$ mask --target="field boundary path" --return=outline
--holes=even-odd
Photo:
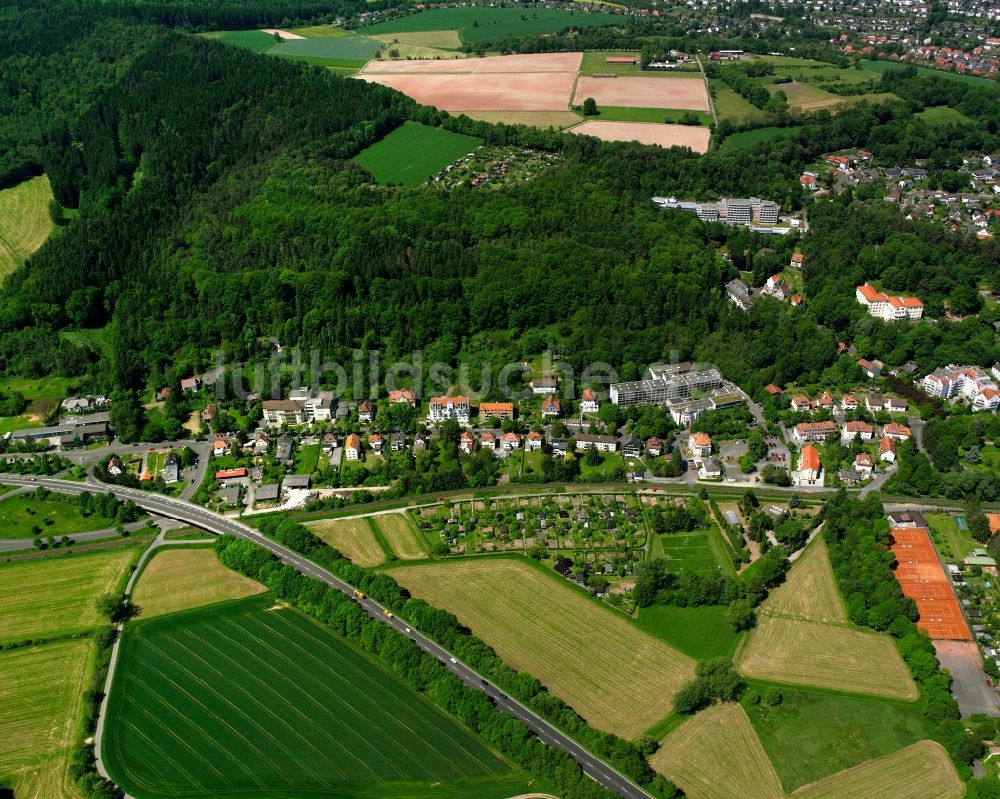
[[[718,128],[718,119],[715,108],[708,79],[698,53],[696,53],[695,56],[705,87],[709,106],[709,110],[713,119],[713,124]]]
[[[470,687],[485,693],[499,709],[518,719],[532,730],[542,743],[568,753],[587,776],[625,799],[654,799],[651,795],[609,764],[598,758],[561,730],[491,683],[435,641],[420,633],[396,615],[386,615],[386,608],[367,596],[356,601],[370,616],[408,637],[423,651],[436,657],[443,666]],[[130,500],[150,512],[196,526],[215,534],[227,533],[256,543],[305,576],[315,578],[354,598],[355,588],[314,563],[244,524],[183,500],[130,488],[100,482],[92,475],[83,483],[36,476],[2,475],[2,482],[15,485],[41,485],[53,491],[76,494],[98,487],[115,494],[119,499]],[[117,643],[113,652],[102,708],[102,718],[117,658]],[[97,738],[95,750],[99,772],[106,777]],[[191,544],[190,540],[177,543]]]

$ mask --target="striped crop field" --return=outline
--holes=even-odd
[[[487,745],[389,672],[320,623],[264,594],[226,604],[133,623],[126,627],[111,693],[102,756],[115,781],[131,795],[165,797],[267,797],[289,799],[307,796],[342,797],[480,797],[494,799],[527,793],[529,778],[490,749]]]
[[[53,226],[48,207],[53,196],[47,176],[38,176],[10,188],[0,190],[0,278],[13,271],[43,244],[52,231]]]
[[[552,693],[565,701],[596,727],[632,739],[670,715],[674,693],[694,677],[694,661],[573,588],[555,574],[508,557],[396,567],[387,572],[415,596],[452,613],[495,650],[507,663],[538,678]]]
[[[836,585],[829,559],[825,542],[822,536],[817,536],[790,569],[785,582],[773,591],[764,604],[764,610],[775,615],[841,624],[847,624],[849,620],[839,590]]]
[[[205,548],[181,548],[177,549],[162,549],[153,557],[138,580],[131,601],[137,607],[143,619],[222,601],[241,598],[264,592],[266,588],[255,581],[222,565],[213,549]]]
[[[354,519],[322,521],[308,524],[310,531],[331,546],[338,550],[355,564],[364,567],[376,566],[387,560],[387,553],[383,548],[366,518],[356,518]]]
[[[138,553],[134,547],[80,555],[72,555],[51,559],[17,562],[0,567],[0,643],[30,639],[35,640],[80,632],[94,627],[99,620],[96,605],[102,595],[116,590],[130,565],[137,559]]]
[[[429,545],[409,515],[405,513],[386,513],[371,517],[369,521],[377,527],[394,553],[401,559],[408,560],[414,560],[429,557]]]

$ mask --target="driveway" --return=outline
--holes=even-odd
[[[952,691],[956,697],[963,719],[980,712],[995,718],[1000,718],[1000,700],[995,689],[986,684],[987,677],[982,667],[982,659],[978,645],[974,642],[935,640],[933,644],[942,667],[947,668],[953,679]]]

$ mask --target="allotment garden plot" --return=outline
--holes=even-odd
[[[109,771],[121,787],[136,796],[302,797],[309,794],[336,797],[483,797],[493,799],[527,792],[528,778],[489,749],[485,744],[375,662],[317,622],[267,595],[130,624],[123,634],[120,659],[110,697],[103,755]]]
[[[567,584],[562,579],[518,558],[478,558],[452,562],[394,568],[388,573],[418,597],[451,612],[498,652],[507,663],[538,678],[552,693],[567,702],[594,726],[629,738],[637,736],[671,713],[673,695],[693,677],[693,661]]]

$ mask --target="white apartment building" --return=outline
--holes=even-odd
[[[455,396],[453,397],[432,397],[429,404],[429,418],[431,422],[439,422],[449,419],[456,419],[460,424],[468,425],[471,407],[469,398],[465,396]]]
[[[924,378],[921,385],[926,393],[944,400],[955,401],[963,398],[969,401],[975,411],[996,411],[1000,405],[1000,390],[994,380],[980,368],[975,366],[960,367],[953,364],[946,367],[939,368]]]
[[[876,290],[869,284],[865,283],[856,288],[856,297],[859,304],[866,306],[870,315],[888,321],[920,320],[923,313],[923,304],[917,297],[890,296]]]

